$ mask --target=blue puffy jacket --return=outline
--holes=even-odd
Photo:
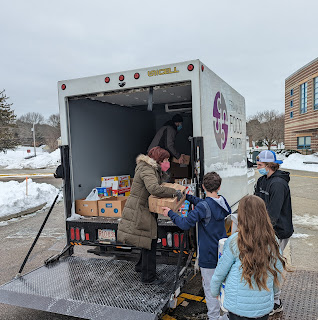
[[[211,286],[212,296],[217,296],[219,295],[221,283],[225,281],[224,307],[231,312],[237,315],[250,318],[255,318],[263,316],[270,313],[274,306],[274,294],[280,289],[274,286],[274,277],[268,272],[267,286],[269,291],[263,289],[258,291],[257,284],[252,285],[254,289],[250,289],[245,279],[241,279],[242,275],[241,262],[239,258],[239,252],[237,244],[237,232],[227,239],[224,246],[223,254],[218,263],[211,281]],[[283,267],[279,259],[276,264],[277,268],[282,271]],[[279,274],[279,280],[281,280],[281,276]]]

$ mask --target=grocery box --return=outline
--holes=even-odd
[[[118,196],[124,196],[128,197],[130,194],[131,188],[129,187],[127,188],[122,188],[118,190]]]
[[[149,210],[152,212],[162,214],[162,207],[168,207],[175,212],[177,212],[182,205],[184,201],[186,196],[185,191],[186,191],[186,187],[179,184],[173,183],[175,184],[169,183],[164,183],[161,185],[179,190],[184,193],[184,196],[179,202],[176,197],[174,198],[159,198],[152,195],[148,198]]]
[[[98,191],[98,195],[100,198],[104,197],[113,195],[112,194],[112,187],[96,187],[97,193]]]
[[[80,215],[85,216],[98,216],[98,201],[89,201],[82,199],[75,201],[75,212]]]
[[[185,165],[189,165],[190,161],[190,156],[189,155],[185,155],[184,157],[185,161],[184,163]],[[176,163],[180,163],[178,161],[178,158],[177,160],[174,156],[172,159],[172,162]]]
[[[112,197],[98,201],[98,214],[99,216],[110,217],[121,217],[124,207],[128,197],[122,196],[118,197]]]
[[[220,292],[218,298],[220,302],[220,306],[223,312],[227,312],[228,310],[224,308],[224,302],[225,288],[225,284],[223,281],[220,288]],[[218,259],[220,259],[223,253],[224,245],[227,240],[227,238],[223,238],[219,240],[218,247]]]
[[[129,194],[130,190],[128,192],[127,189],[128,187],[130,189],[131,185],[130,176],[128,175],[123,175],[121,176],[115,176],[101,177],[101,186],[104,187],[111,187],[112,189],[112,194],[113,196],[117,196],[121,194],[125,194],[127,197]],[[125,189],[125,191],[122,190]]]
[[[192,175],[191,174],[190,166],[184,164],[180,164],[172,162],[171,163],[170,169],[169,171],[171,178],[177,179],[188,178]]]
[[[229,236],[235,233],[237,229],[237,223],[238,225],[237,218],[237,214],[234,213],[227,216],[225,220],[225,227],[227,235],[228,236]]]

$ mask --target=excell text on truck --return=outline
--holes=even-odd
[[[205,172],[217,171],[223,179],[221,191],[235,212],[240,199],[248,193],[253,181],[247,171],[245,139],[246,134],[244,98],[199,60],[186,62],[58,82],[62,145],[61,156],[64,175],[63,183],[67,244],[61,254],[48,259],[43,266],[0,287],[0,302],[25,307],[89,319],[157,319],[165,309],[173,304],[183,285],[194,272],[194,264],[197,247],[195,227],[188,232],[183,232],[166,219],[158,219],[157,271],[167,281],[161,286],[146,285],[141,283],[133,266],[140,249],[117,243],[116,238],[118,218],[94,217],[79,219],[75,214],[75,201],[86,197],[93,188],[100,185],[101,177],[130,174],[133,178],[137,154],[145,153],[157,130],[176,113],[181,113],[184,119],[183,128],[177,136],[176,147],[181,153],[191,155],[190,168],[181,178],[191,179],[195,186],[195,195],[202,197],[202,179]],[[94,247],[90,251],[98,254],[88,258],[76,256],[77,245]],[[109,239],[104,235],[112,235]]]

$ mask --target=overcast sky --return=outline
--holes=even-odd
[[[259,111],[273,109],[284,112],[284,79],[304,65],[318,57],[318,0],[269,0],[265,1],[255,0],[183,1],[171,0],[150,1],[126,0],[121,1],[99,0],[94,1],[72,0],[36,1],[13,0],[2,2],[0,24],[0,90],[5,89],[8,96],[18,117],[28,112],[40,112],[47,118],[54,113],[58,113],[57,90],[57,81],[172,63],[195,59],[199,59],[246,98],[247,117]]]

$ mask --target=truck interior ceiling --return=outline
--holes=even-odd
[[[181,153],[190,155],[191,148],[188,137],[193,135],[191,81],[187,82],[167,84],[159,86],[130,89],[111,92],[104,92],[82,96],[71,97],[68,102],[70,127],[69,138],[70,143],[72,174],[75,200],[85,198],[93,188],[100,185],[102,176],[112,176],[130,174],[133,178],[137,154],[146,154],[149,145],[158,130],[178,112],[183,116],[183,129],[176,135],[175,147]]]

